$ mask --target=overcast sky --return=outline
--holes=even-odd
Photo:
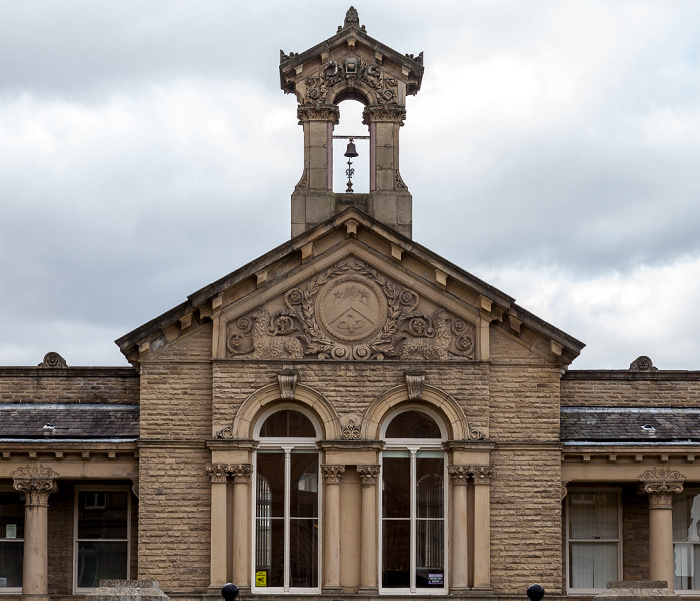
[[[414,239],[517,299],[518,303],[588,345],[571,368],[626,369],[638,355],[649,355],[659,369],[700,369],[700,3],[696,0],[429,0],[353,0],[368,34],[402,53],[425,52],[422,90],[408,99],[406,123],[401,132],[401,173],[414,197]],[[239,2],[231,1],[122,0],[115,2],[34,0],[2,3],[0,10],[0,263],[0,365],[37,365],[48,351],[58,351],[70,365],[127,365],[113,340],[186,300],[186,296],[290,238],[290,195],[301,174],[303,133],[296,119],[296,100],[279,89],[279,50],[300,52],[335,34],[350,2],[316,0]]]

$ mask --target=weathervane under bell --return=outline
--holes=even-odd
[[[347,149],[344,156],[348,157],[348,162],[347,160],[348,167],[346,170],[346,174],[348,178],[347,187],[346,193],[353,193],[352,177],[354,174],[354,168],[352,168],[352,163],[351,159],[358,156],[354,142],[352,136],[348,141]]]

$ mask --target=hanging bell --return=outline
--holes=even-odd
[[[356,150],[356,148],[352,138],[350,138],[347,147],[347,149],[344,155],[346,157],[353,158],[359,156]]]

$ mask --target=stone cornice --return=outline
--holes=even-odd
[[[140,439],[137,443],[137,448],[174,448],[197,449],[205,449],[207,446],[205,441],[170,440]]]

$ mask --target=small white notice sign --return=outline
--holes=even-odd
[[[6,529],[5,538],[8,539],[15,539],[17,536],[17,524],[6,524]]]

